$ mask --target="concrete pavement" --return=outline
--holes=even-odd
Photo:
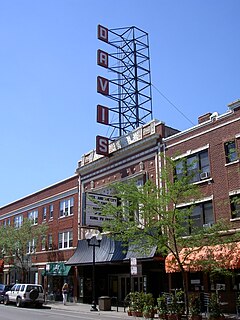
[[[91,305],[89,304],[78,303],[72,302],[67,302],[67,304],[65,306],[62,302],[48,301],[47,302],[44,306],[49,307],[53,309],[59,309],[67,311],[67,310],[77,312],[86,312],[93,313],[97,312],[101,314],[109,314],[109,313],[117,315],[124,319],[127,318],[129,319],[129,317],[126,311],[125,312],[123,307],[121,307],[111,306],[111,310],[107,311],[101,310],[100,311],[97,305],[98,311],[90,311],[91,307]]]
[[[135,319],[135,317],[129,317],[126,310],[125,312],[123,307],[119,307],[113,306],[112,305],[111,310],[107,311],[99,310],[98,306],[97,305],[98,311],[90,311],[92,305],[88,304],[69,302],[65,305],[64,306],[62,302],[48,301],[47,302],[44,306],[49,307],[53,309],[61,309],[66,311],[67,310],[77,312],[82,312],[87,313],[85,312],[94,313],[98,313],[102,315],[105,314],[114,314],[114,315],[123,319],[127,319],[129,320],[133,318]],[[239,319],[238,315],[236,314],[225,314],[225,319],[228,320],[235,320]],[[204,313],[202,318],[206,320],[206,316]]]

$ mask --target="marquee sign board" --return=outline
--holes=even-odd
[[[101,226],[104,221],[111,219],[110,217],[104,216],[102,215],[101,208],[104,204],[106,204],[110,202],[113,206],[117,206],[118,201],[116,197],[112,196],[93,193],[87,192],[89,193],[85,193],[83,199],[85,199],[85,213],[82,213],[85,215],[83,220],[85,220],[85,225],[90,226]]]
[[[111,72],[108,79],[101,76],[97,76],[97,92],[114,101],[114,105],[105,107],[97,107],[97,122],[112,127],[111,140],[118,138],[131,132],[140,126],[152,119],[152,103],[151,92],[150,69],[149,47],[148,42],[148,34],[137,27],[131,27],[110,29],[98,24],[97,35],[98,39],[111,47],[113,51],[109,53],[100,49],[97,50],[97,65],[106,69]],[[110,156],[106,151],[102,152],[102,147],[97,144],[106,142],[108,138],[101,137],[101,139],[96,139],[96,152],[101,155]]]

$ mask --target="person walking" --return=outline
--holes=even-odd
[[[67,301],[68,288],[68,284],[66,283],[65,282],[62,288],[63,303],[65,306]]]

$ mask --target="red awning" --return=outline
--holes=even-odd
[[[205,270],[209,268],[209,260],[216,264],[220,267],[227,269],[240,269],[240,242],[235,243],[227,244],[221,244],[213,246],[206,246],[199,248],[185,248],[180,251],[180,259],[183,264],[185,271],[201,271]],[[169,253],[165,260],[165,271],[168,273],[179,272],[180,270],[178,263],[172,253]]]
[[[0,259],[0,273],[4,272],[3,271],[4,264],[4,260]]]

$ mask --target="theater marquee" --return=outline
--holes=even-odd
[[[83,221],[85,225],[90,226],[96,226],[100,227],[104,221],[111,219],[110,217],[104,216],[102,214],[102,206],[110,202],[113,206],[117,206],[118,200],[117,202],[117,198],[112,196],[93,193],[88,192],[83,194]]]

